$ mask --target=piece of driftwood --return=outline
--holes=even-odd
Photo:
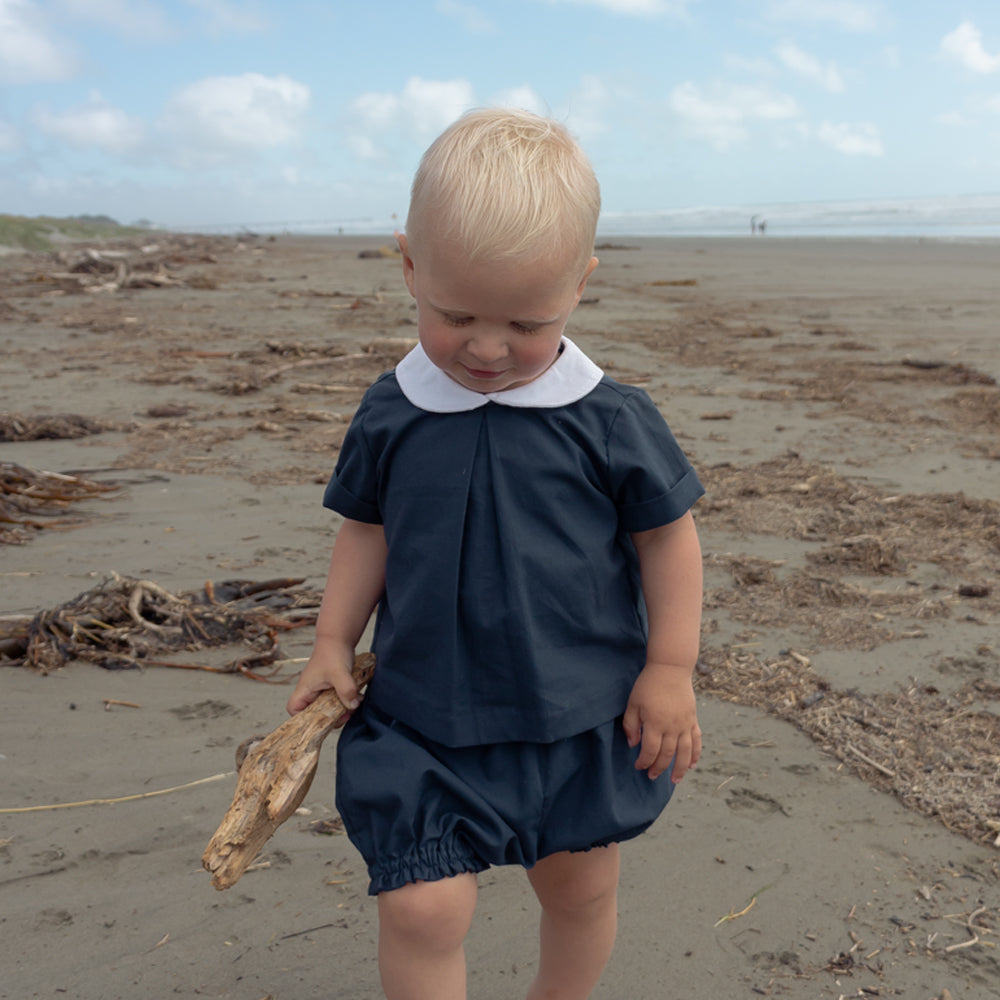
[[[238,780],[233,800],[222,822],[206,848],[202,858],[203,867],[212,874],[212,885],[220,890],[234,886],[272,834],[298,807],[308,791],[317,768],[320,749],[325,738],[347,711],[333,690],[323,691],[307,708],[285,721],[267,737],[253,737],[237,750]],[[364,653],[355,658],[353,676],[360,689],[371,679],[375,665],[374,654]]]

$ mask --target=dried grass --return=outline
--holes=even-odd
[[[994,579],[1000,572],[1000,503],[953,493],[917,495],[888,494],[869,484],[848,480],[833,470],[791,454],[749,467],[725,465],[699,470],[708,494],[697,510],[699,518],[717,529],[735,533],[772,535],[828,544],[813,561],[886,574],[902,574],[917,562],[934,563],[970,576],[984,575]]]
[[[937,818],[951,830],[979,843],[1000,843],[1000,719],[995,713],[971,707],[976,701],[1000,699],[1000,686],[981,679],[965,685],[948,698],[931,687],[914,685],[902,691],[864,696],[855,692],[837,692],[801,658],[790,655],[762,660],[753,654],[718,651],[706,653],[696,677],[700,692],[765,711],[772,715],[792,722],[872,785],[895,795],[907,808]]]

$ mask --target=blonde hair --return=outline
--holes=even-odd
[[[553,252],[570,253],[573,263],[587,261],[592,254],[600,202],[599,185],[587,158],[565,127],[559,123],[522,110],[482,109],[465,114],[440,135],[424,154],[413,182],[406,232],[412,246],[426,234],[457,242],[472,260],[495,260],[536,257]]]

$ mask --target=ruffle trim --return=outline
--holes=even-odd
[[[597,848],[603,848],[618,843],[622,843],[638,837],[646,832],[654,823],[655,819],[605,838],[601,838],[584,847],[578,848],[569,848],[569,853],[585,853]]]
[[[370,884],[368,891],[371,896],[399,888],[408,883],[419,881],[436,881],[444,878],[466,873],[479,873],[491,867],[488,863],[477,857],[454,837],[449,837],[413,848],[404,854],[378,860],[369,867]]]

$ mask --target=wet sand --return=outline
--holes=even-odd
[[[595,999],[716,996],[1000,998],[1000,860],[994,728],[1000,691],[1000,349],[996,329],[1000,243],[764,239],[617,240],[607,247],[568,332],[608,373],[649,390],[709,488],[696,511],[707,567],[701,687],[706,753],[652,831],[623,848],[620,942]],[[53,414],[85,416],[104,429],[79,438],[0,441],[0,461],[122,485],[118,494],[73,505],[82,522],[65,530],[17,526],[19,544],[0,544],[0,616],[34,615],[87,591],[115,572],[179,591],[225,580],[297,577],[321,587],[337,521],[319,502],[349,418],[367,384],[401,355],[415,336],[414,313],[395,258],[369,255],[389,238],[200,238],[164,240],[154,251],[124,243],[130,270],[78,270],[78,252],[0,256],[0,412],[26,425]],[[115,672],[75,661],[44,674],[0,658],[0,881],[4,892],[1,997],[94,1000],[172,995],[284,1000],[378,997],[374,909],[362,864],[345,836],[316,834],[313,821],[334,818],[332,742],[304,807],[266,846],[260,866],[223,894],[213,890],[199,856],[231,800],[234,746],[281,723],[288,689],[238,675],[153,667]],[[490,1000],[522,996],[532,975],[537,907],[520,871],[487,872],[469,945],[470,996]],[[308,655],[309,628],[281,639],[285,660]],[[203,650],[174,659],[219,666],[234,650]],[[55,809],[48,806],[176,789],[159,796]]]

